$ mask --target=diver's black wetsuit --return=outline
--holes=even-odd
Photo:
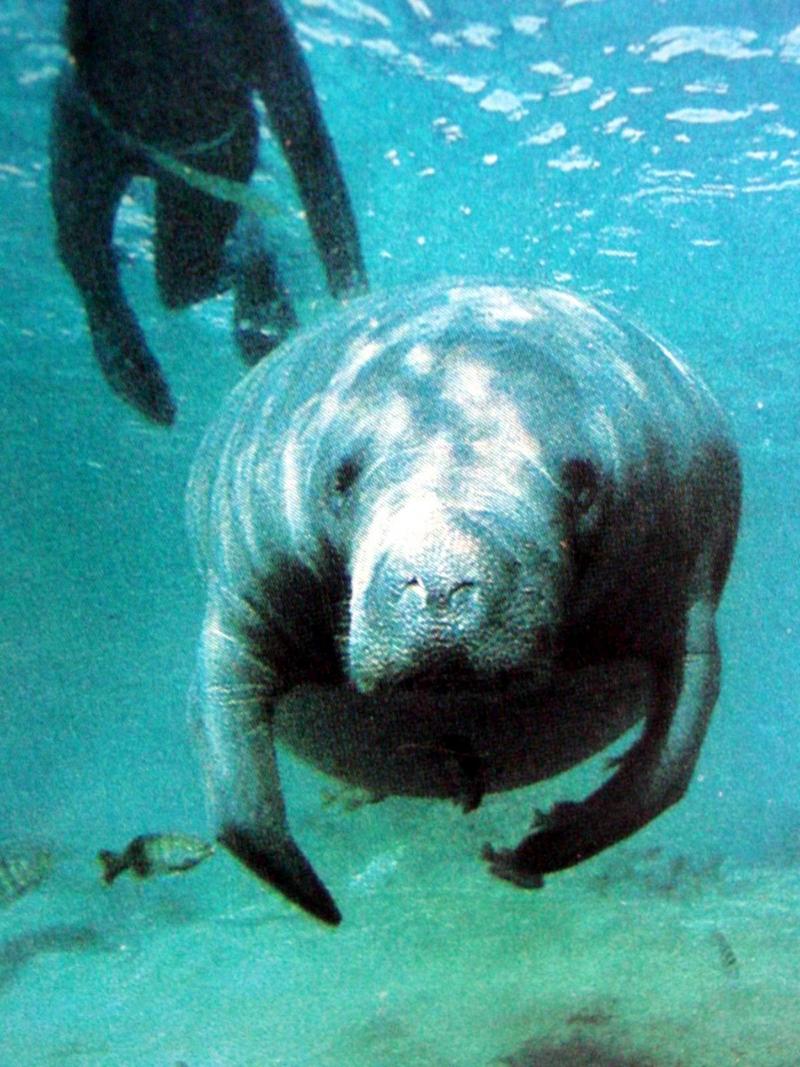
[[[59,253],[79,289],[86,308],[96,356],[110,387],[152,420],[168,425],[176,414],[170,392],[122,290],[112,244],[113,222],[122,194],[133,175],[150,175],[156,181],[156,270],[160,294],[168,307],[183,307],[231,286],[235,287],[237,339],[244,358],[252,363],[270,351],[297,322],[271,258],[244,224],[235,256],[228,240],[241,216],[240,205],[192,187],[158,162],[159,153],[202,172],[245,184],[257,163],[258,129],[252,102],[253,91],[260,93],[273,130],[292,169],[332,294],[339,296],[367,288],[355,220],[331,140],[325,127],[304,58],[278,0],[69,0],[65,34],[70,60],[59,80],[54,106],[51,151],[51,185]]]

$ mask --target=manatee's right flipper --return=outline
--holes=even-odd
[[[578,864],[638,831],[682,797],[688,787],[719,690],[720,660],[714,621],[715,600],[707,596],[699,595],[688,605],[685,635],[681,633],[672,654],[652,663],[654,682],[652,697],[642,734],[619,762],[613,776],[581,802],[561,802],[545,813],[537,813],[531,832],[513,849],[496,849],[487,844],[482,853],[494,875],[527,889],[542,886],[542,875]]]
[[[75,82],[73,71],[68,67],[61,75],[55,95],[51,135],[51,195],[56,224],[58,253],[79,291],[86,310],[96,359],[111,389],[150,420],[166,426],[174,421],[175,407],[168,386],[122,291],[112,240],[114,217],[121,197],[132,175],[147,165],[133,158],[108,128],[92,112]]]
[[[194,711],[204,753],[207,792],[218,829],[218,838],[239,860],[292,901],[322,921],[335,926],[342,917],[332,897],[292,837],[288,827],[278,771],[269,706],[276,687],[268,666],[247,645],[244,628],[212,598],[205,620],[194,699]]]

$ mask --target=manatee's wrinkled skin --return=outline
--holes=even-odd
[[[237,387],[200,450],[189,488],[190,523],[208,592],[193,701],[219,839],[255,872],[323,921],[338,923],[340,911],[292,838],[286,818],[273,748],[276,738],[325,771],[376,793],[450,797],[469,810],[486,794],[549,777],[598,751],[642,718],[642,733],[603,786],[580,803],[558,804],[512,849],[484,850],[493,873],[522,886],[540,885],[543,875],[577,863],[638,830],[681,797],[687,788],[717,695],[720,669],[714,617],[730,562],[738,520],[740,481],[737,457],[720,411],[700,381],[661,345],[615,316],[566,293],[464,281],[369,298],[288,342]]]

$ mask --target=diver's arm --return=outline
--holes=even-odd
[[[367,281],[354,214],[332,141],[325,125],[305,60],[284,12],[276,0],[248,0],[244,37],[253,81],[262,97],[271,124],[294,175],[312,233],[324,265],[330,290],[337,297],[366,291]]]

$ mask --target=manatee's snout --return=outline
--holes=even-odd
[[[427,544],[410,556],[407,552],[389,551],[380,558],[364,600],[365,616],[370,620],[369,643],[373,654],[379,651],[379,672],[384,681],[409,683],[454,675],[467,676],[477,673],[481,638],[487,627],[487,610],[493,580],[477,554],[478,545],[454,546],[452,537],[439,544]]]
[[[485,584],[477,574],[477,567],[455,557],[424,566],[395,560],[387,561],[384,573],[378,583],[378,590],[383,584],[387,600],[395,602],[395,611],[411,625],[454,626],[468,627],[480,622],[481,609],[485,598]]]
[[[363,692],[382,685],[426,683],[455,679],[484,681],[506,670],[523,669],[534,655],[544,620],[533,620],[529,610],[535,599],[521,581],[522,563],[489,527],[454,509],[435,507],[422,512],[418,505],[394,514],[392,521],[379,530],[371,529],[365,539],[366,548],[355,560],[351,608],[349,654],[351,678]]]
[[[411,561],[391,556],[385,559],[376,576],[371,598],[376,609],[384,611],[396,631],[396,637],[414,643],[419,649],[422,658],[442,657],[448,648],[454,651],[470,639],[472,635],[484,625],[487,593],[487,579],[473,560],[453,554],[431,553],[428,559]]]

